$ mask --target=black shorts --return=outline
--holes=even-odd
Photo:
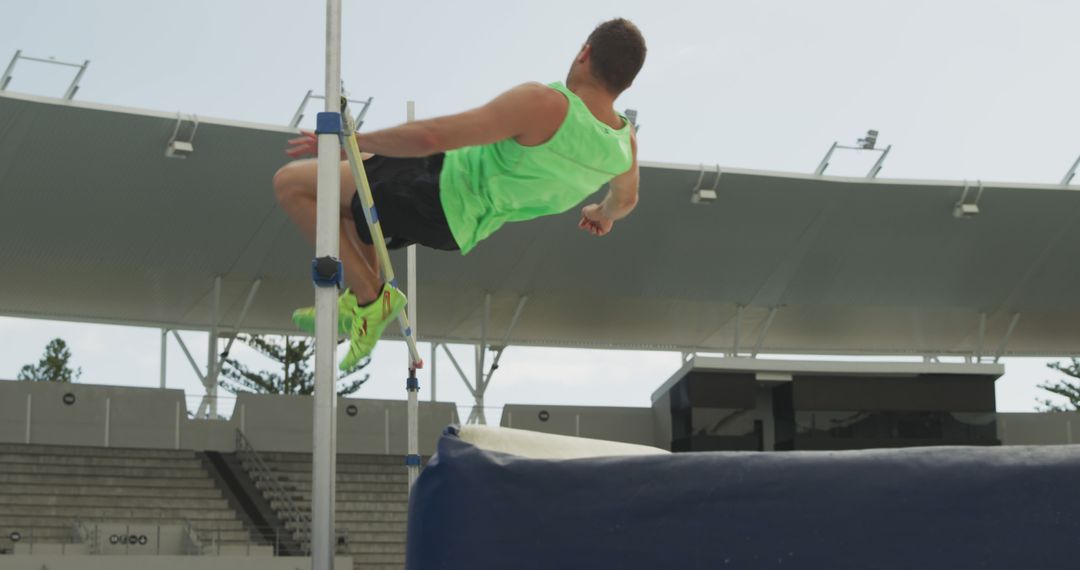
[[[439,179],[444,157],[443,153],[421,158],[398,158],[374,156],[363,162],[370,185],[376,210],[389,249],[398,249],[415,243],[434,249],[454,251],[459,249],[450,229],[440,199]],[[366,221],[361,200],[357,194],[352,198],[351,209],[359,237],[364,243],[371,244],[372,240]]]

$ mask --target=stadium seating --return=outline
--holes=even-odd
[[[248,545],[252,536],[193,451],[10,444],[0,444],[0,551],[10,551],[15,547],[9,536],[16,531],[22,538],[20,543],[62,543],[72,541],[77,521],[139,524],[189,522],[205,547]]]

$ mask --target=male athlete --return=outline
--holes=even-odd
[[[598,237],[610,233],[614,222],[628,215],[637,203],[639,177],[635,134],[627,119],[612,108],[616,98],[630,86],[643,64],[647,49],[639,29],[624,18],[603,22],[592,32],[573,62],[565,83],[527,83],[509,90],[485,105],[463,113],[410,123],[383,130],[356,134],[359,148],[365,152],[365,167],[384,233],[393,249],[415,243],[432,248],[467,253],[506,223],[566,212],[610,181],[610,190],[602,202],[583,207],[579,227]],[[348,163],[342,161],[340,196],[340,252],[348,288],[339,298],[339,332],[350,334],[350,349],[340,366],[346,371],[370,353],[385,327],[405,305],[404,294],[380,280],[378,263]],[[273,182],[278,202],[313,244],[316,236],[316,159],[290,162],[275,174]],[[295,158],[316,154],[317,136],[305,131],[301,137],[290,140],[287,154]],[[314,308],[297,309],[292,318],[301,329],[314,332]]]

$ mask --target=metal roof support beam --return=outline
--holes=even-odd
[[[208,337],[207,370],[204,382],[206,393],[204,397],[204,402],[208,403],[209,418],[218,419],[217,409],[218,375],[218,348],[220,313],[220,303],[222,279],[220,275],[214,278],[213,290],[211,300],[211,307],[210,320],[211,326]]]
[[[847,146],[834,142],[825,155],[814,172],[815,175],[823,175],[830,162],[831,157],[837,149],[841,149],[861,151],[872,151],[881,153],[879,157],[867,174],[866,178],[871,179],[875,178],[882,168],[885,159],[891,151],[891,144],[883,149],[875,148],[879,131],[873,130],[869,130],[865,138],[862,138],[857,141],[856,146]]]
[[[84,60],[82,64],[77,63],[60,61],[51,58],[47,59],[25,56],[23,56],[21,50],[17,50],[8,65],[0,79],[0,91],[4,91],[12,78],[13,70],[18,60],[20,59],[37,62],[78,68],[75,77],[65,92],[62,98],[65,100],[72,100],[79,88],[79,83],[91,60]]]
[[[200,381],[205,387],[205,376],[195,361],[183,340],[178,334],[176,330],[172,329],[171,331],[174,337],[180,346],[183,352],[187,358],[193,370]]]
[[[482,397],[484,391],[483,372],[485,366],[486,352],[488,349],[487,329],[490,322],[491,306],[491,294],[486,292],[484,300],[484,310],[483,319],[481,323],[481,343],[477,352],[476,384],[477,390]]]
[[[436,392],[437,386],[437,371],[436,364],[438,343],[432,342],[430,348],[430,359],[431,363],[430,374],[430,402],[437,402],[437,396]]]
[[[509,325],[501,341],[501,343],[496,349],[496,354],[494,358],[490,369],[480,388],[481,396],[486,391],[490,383],[494,373],[499,367],[499,363],[503,354],[509,343],[513,331],[528,300],[528,296],[521,296]]]
[[[1080,156],[1078,156],[1076,160],[1071,167],[1067,172],[1063,178],[1061,182],[1061,186],[1068,186],[1071,182],[1075,175],[1078,168],[1080,168]]]
[[[866,177],[870,179],[875,178],[882,168],[884,160],[885,160],[891,150],[891,145],[888,145],[882,152],[878,159],[875,163],[871,168]]]
[[[999,360],[1006,351],[1008,341],[1009,341],[1012,334],[1020,319],[1021,314],[1019,312],[1014,313],[1006,332],[995,354],[993,362],[997,364]]]
[[[976,357],[976,362],[981,362],[983,357],[985,341],[987,320],[987,316],[986,312],[980,313],[977,348]]]
[[[743,305],[737,303],[736,308],[736,314],[735,318],[733,346],[732,353],[732,357],[738,357],[740,343],[742,314],[743,310]]]
[[[162,327],[161,331],[160,346],[160,377],[159,386],[162,390],[166,388],[166,369],[167,347],[167,341],[168,329]]]
[[[442,347],[445,353],[450,359],[461,379],[466,386],[470,393],[475,398],[477,394],[476,390],[463,371],[460,365],[446,344],[441,344]]]
[[[218,366],[219,370],[224,363],[225,358],[227,358],[230,353],[231,348],[243,324],[249,309],[252,304],[261,285],[262,279],[258,278],[253,281],[236,322],[233,327],[233,332],[224,350],[220,355]]]
[[[291,120],[289,124],[290,128],[297,128],[305,115],[304,112],[308,103],[312,99],[320,99],[325,101],[325,96],[314,94],[314,90],[308,90]],[[367,112],[373,100],[373,96],[365,100],[348,99],[349,102],[362,104],[361,109],[355,118],[356,128],[359,129],[362,125]]]
[[[770,307],[764,324],[759,332],[758,337],[751,355],[752,358],[756,358],[760,352],[778,309],[778,305]]]
[[[829,164],[830,159],[836,148],[838,148],[839,144],[836,140],[834,142],[825,155],[814,172],[815,175],[823,175],[825,171]]]

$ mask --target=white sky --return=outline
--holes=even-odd
[[[376,98],[366,126],[373,129],[403,121],[406,100],[415,100],[420,118],[473,107],[518,82],[563,80],[570,59],[595,23],[616,15],[631,18],[643,30],[651,51],[638,82],[617,104],[640,111],[642,159],[802,172],[812,171],[832,140],[850,144],[870,128],[881,130],[881,143],[894,145],[882,177],[1057,182],[1080,151],[1080,116],[1077,112],[1080,3],[1066,0],[806,1],[737,2],[604,0],[345,2],[343,76],[353,96]],[[324,3],[316,0],[211,2],[0,0],[0,66],[19,48],[25,55],[92,62],[80,86],[79,100],[274,124],[286,124],[307,89],[322,90],[324,67]],[[647,405],[651,392],[679,366],[677,354],[510,348],[487,396],[489,406],[510,402]],[[0,318],[0,378],[14,378],[21,365],[36,361],[48,340],[58,335],[69,341],[84,382],[148,386],[158,384],[159,335],[157,330]],[[1041,394],[1034,385],[1055,376],[1040,359],[1008,359],[1006,376],[998,384],[998,406],[1003,411],[1030,411]],[[376,349],[373,379],[359,394],[370,397],[403,398],[404,345],[386,341]],[[20,62],[10,90],[60,96],[71,76],[71,69]],[[186,388],[193,398],[202,391],[178,347],[171,341],[168,363],[169,386]],[[471,402],[444,356],[440,361],[440,398]],[[829,172],[862,175],[874,157],[838,155]],[[205,364],[205,335],[184,333],[199,363]],[[266,364],[234,347],[234,353],[257,367]],[[459,361],[471,363],[471,350],[460,347]]]

